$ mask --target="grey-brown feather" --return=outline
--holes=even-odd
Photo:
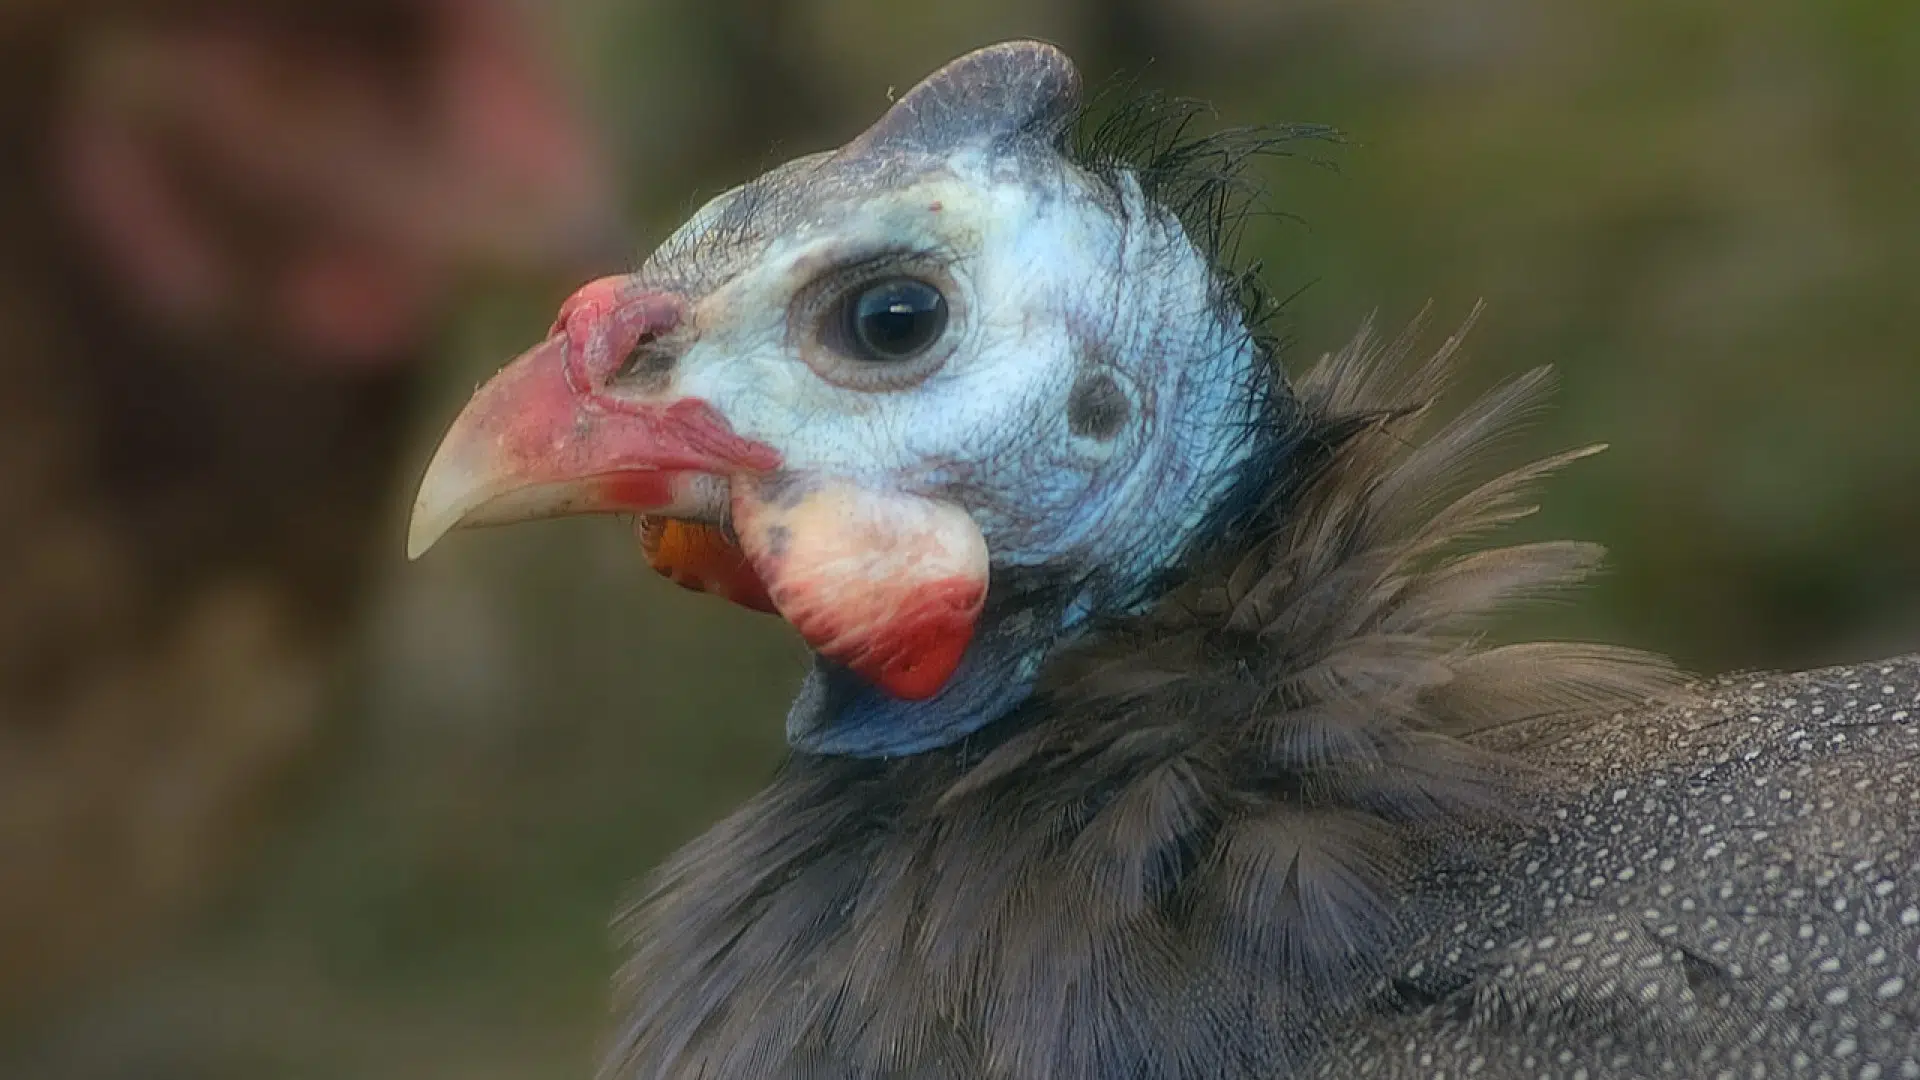
[[[1459,858],[1430,870],[1417,889],[1436,898],[1434,928],[1406,952],[1399,979],[1425,991],[1415,1008],[1353,1016],[1334,1029],[1309,1076],[1564,1078],[1814,1076],[1920,1078],[1920,657],[1897,661],[1784,676],[1732,677],[1693,689],[1667,707],[1627,711],[1538,740],[1527,756],[1560,770],[1565,783],[1526,801],[1535,823],[1489,857]]]
[[[796,756],[762,795],[665,865],[621,926],[634,951],[623,973],[624,1020],[608,1069],[613,1076],[1199,1077],[1349,1075],[1369,1066],[1427,1076],[1422,1060],[1456,1037],[1518,1076],[1561,1045],[1604,1066],[1614,1048],[1638,1039],[1626,1076],[1728,1045],[1701,1011],[1663,1011],[1647,985],[1701,997],[1698,971],[1727,970],[1709,914],[1662,890],[1659,866],[1709,889],[1707,836],[1742,845],[1728,801],[1760,781],[1823,786],[1777,811],[1808,831],[1859,818],[1859,850],[1831,856],[1810,840],[1799,865],[1813,890],[1823,867],[1879,860],[1881,878],[1853,870],[1800,897],[1807,914],[1845,894],[1881,912],[1874,937],[1848,937],[1856,1001],[1869,1001],[1895,976],[1920,984],[1919,929],[1898,937],[1900,907],[1920,900],[1912,803],[1915,723],[1903,717],[1791,739],[1753,722],[1755,766],[1733,765],[1709,738],[1689,746],[1679,719],[1712,710],[1715,690],[1681,692],[1668,665],[1630,650],[1574,643],[1487,644],[1480,635],[1491,610],[1587,576],[1598,550],[1559,542],[1469,551],[1469,542],[1524,513],[1532,486],[1571,454],[1476,483],[1489,450],[1538,404],[1547,379],[1537,372],[1496,390],[1424,439],[1417,432],[1446,383],[1453,346],[1413,363],[1407,336],[1381,347],[1366,333],[1296,384],[1320,455],[1198,557],[1195,570],[1146,615],[1113,623],[1050,666],[1042,696],[984,734],[950,749],[887,762]],[[1667,957],[1637,981],[1607,976],[1605,948],[1559,975],[1524,962],[1544,935],[1570,941],[1595,919]],[[1722,920],[1750,907],[1793,921],[1759,860],[1721,852],[1738,893],[1711,908]],[[1737,968],[1753,1009],[1794,988],[1755,958]],[[1796,780],[1828,739],[1882,742]],[[1896,1076],[1901,1033],[1853,1043]],[[1877,761],[1897,787],[1856,792],[1848,782]],[[1735,942],[1756,956],[1800,931],[1785,924],[1765,943]],[[1815,934],[1849,929],[1830,907]],[[1835,722],[1830,713],[1803,717],[1808,732]],[[1640,706],[1663,693],[1681,705]]]

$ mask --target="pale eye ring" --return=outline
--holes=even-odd
[[[869,363],[888,364],[910,360],[924,353],[938,341],[946,329],[949,317],[948,301],[938,288],[920,279],[902,276],[880,280],[850,291],[842,302],[843,342],[852,358]]]
[[[823,278],[796,302],[791,326],[796,349],[817,375],[836,386],[866,392],[893,392],[916,386],[941,368],[957,348],[965,327],[968,308],[965,290],[945,269],[920,260],[904,267],[896,257],[890,266],[856,268]]]

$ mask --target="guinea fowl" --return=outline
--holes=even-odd
[[[416,556],[452,527],[589,511],[638,513],[644,550],[663,574],[787,618],[817,655],[786,722],[793,753],[764,792],[662,866],[620,926],[631,947],[609,1077],[1016,1077],[1920,1077],[1920,661],[1686,686],[1658,659],[1616,647],[1562,642],[1489,643],[1486,618],[1505,603],[1575,583],[1597,566],[1595,546],[1561,541],[1486,547],[1485,534],[1527,513],[1530,489],[1585,450],[1480,477],[1485,453],[1543,401],[1547,372],[1523,374],[1442,421],[1432,416],[1459,339],[1419,360],[1412,332],[1384,345],[1364,332],[1295,380],[1279,367],[1252,278],[1227,266],[1237,165],[1287,132],[1183,137],[1185,111],[1136,106],[1085,135],[1075,67],[1051,46],[1016,42],[974,52],[931,75],[846,146],[786,164],[710,202],[632,274],[587,285],[564,306],[548,338],[480,389],[449,431],[423,480],[409,544]]]

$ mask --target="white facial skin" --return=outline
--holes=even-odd
[[[1150,573],[1172,557],[1231,471],[1251,408],[1243,381],[1253,347],[1212,301],[1210,268],[1167,211],[1151,206],[1129,178],[1116,189],[1059,159],[1042,163],[970,148],[896,186],[860,184],[857,196],[778,207],[781,228],[743,244],[740,223],[724,221],[733,191],[705,207],[643,268],[641,276],[712,283],[693,297],[691,343],[679,353],[670,384],[647,387],[647,393],[697,397],[711,404],[738,433],[779,449],[788,468],[953,501],[968,510],[984,532],[996,567],[1080,560],[1089,567]],[[896,275],[935,284],[949,305],[946,331],[924,354],[906,361],[859,360],[822,331],[865,284]],[[1076,387],[1091,378],[1104,391],[1098,423],[1074,422]],[[807,183],[808,173],[831,163],[819,155],[778,170],[769,180]]]

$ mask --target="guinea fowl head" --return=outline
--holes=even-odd
[[[1209,530],[1246,500],[1245,474],[1267,475],[1298,438],[1294,404],[1206,231],[1191,228],[1148,170],[1117,167],[1073,144],[1081,81],[1069,59],[1049,45],[1010,42],[968,54],[931,75],[846,146],[794,160],[710,201],[632,274],[590,283],[565,304],[548,337],[481,388],[454,424],[423,480],[408,545],[416,557],[452,527],[581,512],[636,513],[653,565],[679,582],[785,616],[819,656],[789,719],[790,741],[806,751],[886,758],[953,743],[1028,697],[1045,658],[1097,618],[1137,610]],[[1186,202],[1217,210],[1225,176],[1186,191]]]

